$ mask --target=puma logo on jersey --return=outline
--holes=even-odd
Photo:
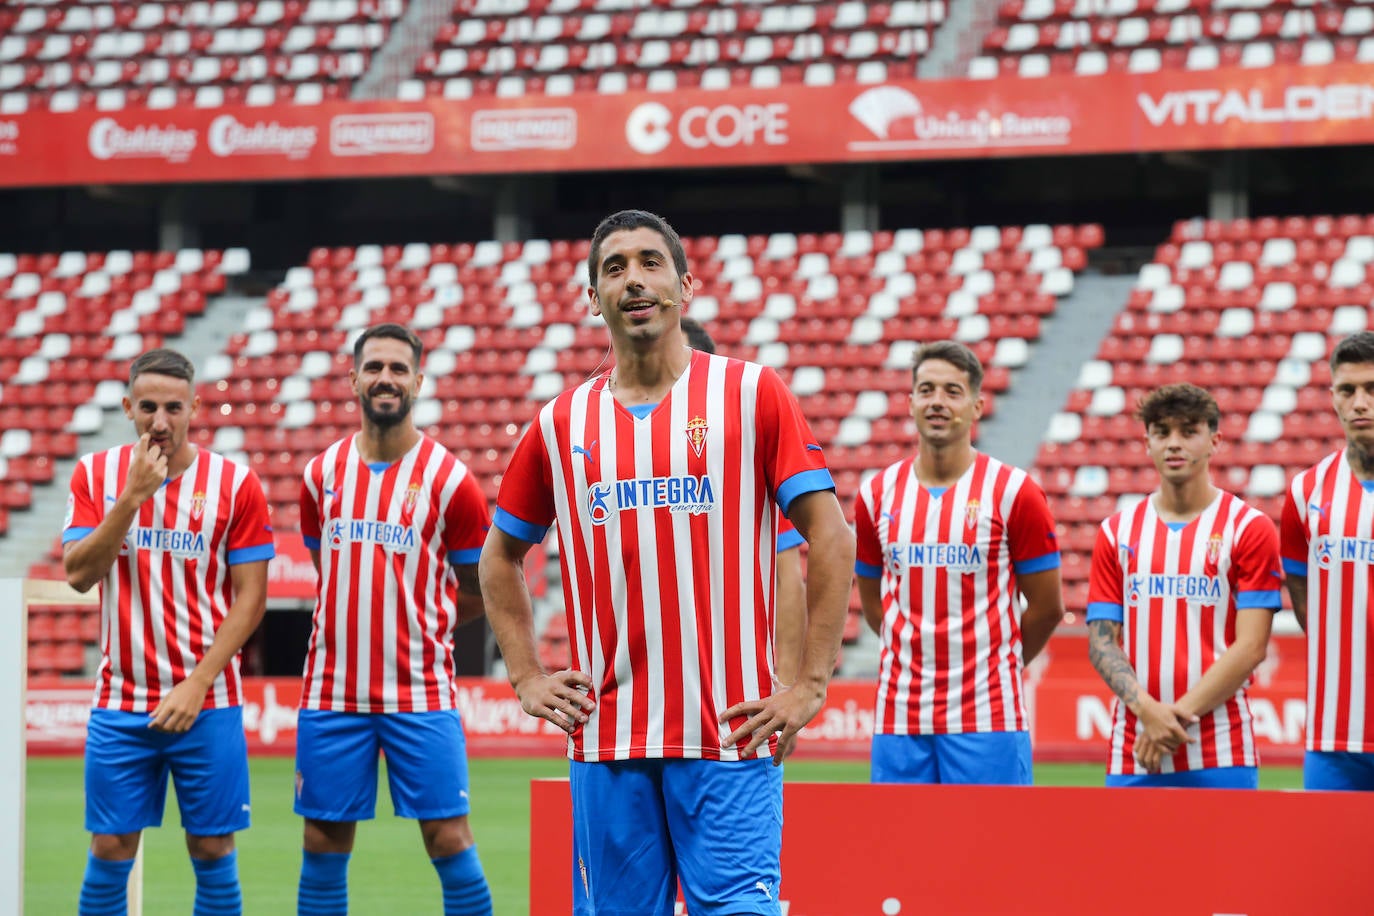
[[[762,881],[759,881],[755,883],[754,887],[762,892],[768,900],[772,900],[770,885]]]
[[[572,445],[572,451],[573,455],[582,455],[589,464],[595,464],[596,459],[591,449],[595,448],[598,440],[593,440],[589,449],[579,445]]]

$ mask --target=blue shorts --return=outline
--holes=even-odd
[[[166,798],[169,772],[174,780],[182,827],[193,836],[221,836],[244,830],[250,826],[250,785],[241,707],[202,710],[188,732],[179,735],[149,729],[150,715],[99,708],[91,709],[85,751],[86,830],[98,834],[126,834],[161,825]]]
[[[871,758],[871,783],[890,783],[998,785],[1032,785],[1032,758],[1029,732],[1023,731],[928,735],[873,735]]]
[[[573,912],[581,916],[665,916],[673,914],[679,876],[691,915],[748,914],[780,916],[779,897],[782,814],[782,770],[766,758],[740,761],[661,759],[571,763],[571,790],[573,813]]]
[[[1304,788],[1310,790],[1374,791],[1374,753],[1307,751],[1304,758]]]
[[[1258,789],[1258,767],[1232,766],[1168,773],[1107,774],[1105,784],[1108,787],[1204,788],[1225,789]]]
[[[348,822],[371,819],[375,816],[379,753],[385,753],[392,802],[397,816],[430,821],[468,815],[468,772],[461,715],[457,710],[367,714],[312,710],[299,711],[297,733],[295,813],[314,820]]]

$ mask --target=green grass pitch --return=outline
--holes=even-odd
[[[74,912],[88,844],[83,828],[82,761],[78,758],[30,758],[27,773],[25,908],[30,913]],[[534,778],[567,776],[565,759],[476,759],[471,760],[472,823],[498,915],[515,916],[528,913],[528,782]],[[262,916],[293,915],[300,857],[301,821],[290,811],[295,778],[291,759],[255,758],[252,762],[254,826],[239,836],[240,869],[246,913]],[[438,912],[439,883],[425,855],[416,822],[394,817],[383,780],[376,821],[360,824],[350,871],[350,911],[361,914]],[[189,911],[195,885],[186,856],[174,798],[169,797],[164,827],[145,834],[144,913],[148,916],[182,916]],[[868,776],[868,763],[797,760],[787,763],[786,778],[793,781],[865,782]],[[1101,786],[1102,768],[1097,764],[1040,764],[1034,776],[1038,785]],[[1299,788],[1302,774],[1295,768],[1268,767],[1261,769],[1261,786],[1268,789]],[[551,880],[571,880],[561,873]]]

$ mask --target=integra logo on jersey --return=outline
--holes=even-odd
[[[907,543],[893,545],[889,548],[888,559],[890,568],[897,574],[908,568],[945,569],[959,573],[975,573],[985,568],[985,553],[980,545],[959,543]]]
[[[708,512],[715,507],[714,491],[709,476],[677,476],[635,479],[591,484],[588,491],[588,511],[593,525],[604,525],[617,512],[626,510],[666,508],[670,511],[697,514]]]
[[[1130,578],[1127,591],[1127,602],[1133,606],[1142,601],[1156,598],[1165,599],[1180,599],[1201,604],[1218,604],[1221,599],[1221,583],[1218,577],[1210,576],[1175,574],[1137,574]]]
[[[1319,568],[1330,569],[1334,563],[1347,562],[1374,564],[1374,540],[1363,538],[1321,536],[1314,542],[1312,550]]]
[[[131,530],[125,542],[135,550],[167,552],[179,557],[203,556],[206,552],[206,539],[203,532],[174,529],[148,528],[138,527]]]
[[[335,520],[329,526],[329,542],[333,548],[340,549],[349,543],[370,543],[396,552],[407,553],[415,547],[416,535],[413,527],[384,522],[365,520]]]

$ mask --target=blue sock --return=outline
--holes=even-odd
[[[193,916],[241,916],[243,907],[237,865],[237,851],[233,850],[227,855],[217,859],[205,860],[192,858],[191,862],[196,878],[196,889]]]
[[[128,879],[134,863],[133,859],[117,861],[100,859],[89,853],[79,900],[79,916],[126,916],[128,904],[127,891]]]
[[[348,909],[347,871],[351,853],[314,853],[304,850],[298,890],[297,916],[346,916]]]
[[[459,853],[431,860],[441,880],[445,916],[490,916],[493,911],[490,893],[475,845]]]

